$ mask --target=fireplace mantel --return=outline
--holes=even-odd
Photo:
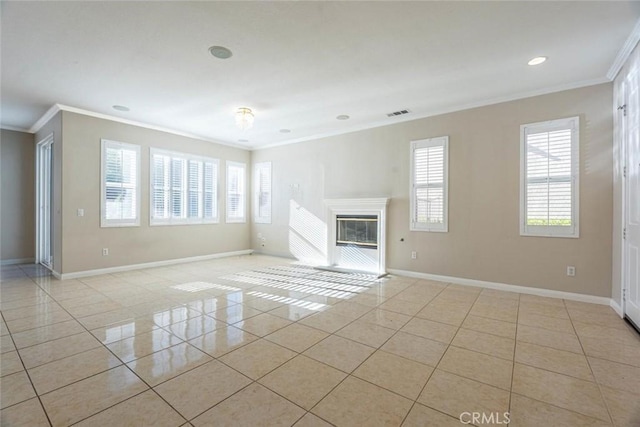
[[[326,199],[324,203],[328,210],[327,220],[328,224],[328,237],[327,241],[328,247],[327,253],[328,257],[327,262],[330,267],[343,268],[365,271],[378,274],[386,274],[386,213],[390,198],[355,198],[353,199]],[[344,250],[336,245],[336,238],[337,232],[336,223],[338,215],[375,215],[378,219],[378,244],[377,249],[349,248],[355,252],[353,257],[363,259],[361,267],[352,262],[345,265],[344,258]]]

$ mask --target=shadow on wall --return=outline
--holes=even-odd
[[[327,261],[327,224],[298,204],[295,200],[290,199],[289,226],[289,251],[295,258],[303,262],[313,265],[324,265]]]

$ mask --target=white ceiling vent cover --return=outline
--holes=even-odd
[[[407,109],[403,109],[405,110],[401,110],[393,112],[387,114],[387,117],[393,117],[402,115],[409,114],[411,111]]]

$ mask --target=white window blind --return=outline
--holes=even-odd
[[[244,163],[239,163],[227,161],[227,177],[226,212],[226,222],[246,222],[246,217],[245,200],[246,196],[245,183],[246,167]]]
[[[444,232],[448,231],[448,136],[414,141],[411,142],[411,224],[410,229],[414,231],[429,231]]]
[[[152,149],[151,154],[151,225],[214,223],[218,221],[217,197],[219,160],[186,154]]]
[[[140,198],[140,146],[103,139],[101,143],[102,152],[101,167],[101,227],[139,226]]]
[[[578,237],[578,143],[579,117],[529,124],[521,126],[521,235],[534,236],[569,237]]]
[[[271,213],[272,205],[271,201],[272,183],[272,179],[271,175],[272,171],[271,162],[263,162],[254,164],[254,221],[257,223],[271,223]]]

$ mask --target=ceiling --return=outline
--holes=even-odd
[[[640,1],[466,2],[221,2],[1,1],[1,126],[10,129],[30,129],[56,103],[229,144],[257,148],[343,133],[496,102],[608,81],[607,74],[640,18]],[[235,127],[234,112],[239,107],[249,107],[255,112],[255,127],[244,132]],[[209,46],[222,45],[233,51],[231,59],[219,60],[208,54]],[[542,54],[550,59],[540,66],[527,66],[527,60]],[[390,119],[386,113],[408,108],[412,113]],[[129,112],[115,111],[112,105],[127,105]],[[337,115],[350,115],[350,120],[336,120]]]

